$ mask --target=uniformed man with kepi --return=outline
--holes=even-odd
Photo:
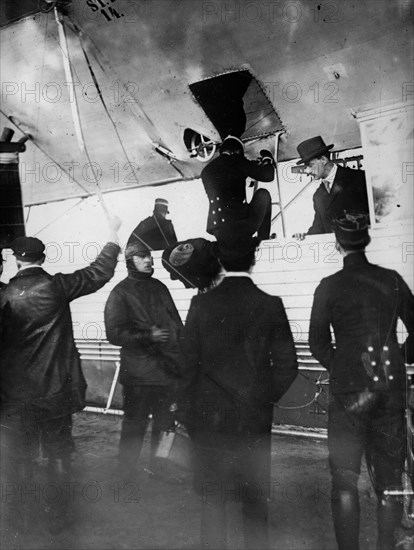
[[[169,213],[168,208],[169,204],[167,200],[162,198],[156,198],[154,206],[153,214],[139,223],[137,227],[133,231],[130,236],[127,243],[127,247],[132,244],[137,243],[147,246],[151,250],[163,250],[169,246],[177,243],[177,239],[172,221],[165,218]]]
[[[404,280],[396,271],[368,263],[364,248],[369,244],[368,219],[364,213],[344,213],[335,219],[336,245],[344,260],[343,269],[321,281],[315,293],[311,317],[309,342],[311,351],[320,364],[329,371],[331,400],[329,407],[328,434],[329,459],[332,477],[332,513],[339,550],[359,550],[359,511],[358,482],[363,452],[374,474],[373,478],[377,496],[378,539],[377,550],[390,550],[395,548],[394,532],[402,517],[402,503],[395,497],[387,496],[387,490],[402,490],[402,475],[405,457],[405,427],[404,412],[406,380],[405,362],[414,362],[414,297]],[[400,348],[396,333],[398,318],[404,323],[409,336]],[[335,348],[331,336],[331,326],[335,335]]]

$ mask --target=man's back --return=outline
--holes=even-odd
[[[201,176],[206,192],[209,198],[215,199],[218,192],[221,200],[225,202],[242,202],[246,199],[245,186],[247,177],[251,177],[265,182],[272,181],[274,174],[274,167],[270,164],[260,165],[258,162],[252,161],[241,155],[229,155],[223,154],[212,160],[203,170]]]
[[[198,370],[196,384],[201,402],[219,401],[224,404],[238,402],[243,406],[266,406],[280,398],[290,385],[296,375],[297,364],[293,340],[282,302],[278,297],[268,295],[258,289],[248,277],[227,277],[216,289],[194,298],[186,323],[186,344],[190,368]],[[227,428],[231,431],[233,426],[227,422]]]
[[[310,337],[311,350],[324,367],[331,371],[331,384],[333,392],[361,391],[366,387],[375,370],[382,365],[387,367],[390,389],[400,389],[405,387],[405,371],[403,357],[398,343],[396,330],[398,318],[402,319],[410,335],[405,345],[403,353],[412,356],[414,325],[414,299],[407,285],[397,272],[369,263],[363,253],[354,253],[345,257],[343,270],[323,280],[316,290],[311,322]],[[333,354],[329,344],[331,340],[329,328],[330,323],[335,331],[336,349]]]
[[[148,246],[153,250],[163,250],[168,246],[176,243],[177,239],[172,221],[164,218],[153,215],[141,221],[133,231],[128,239],[127,246],[128,246],[136,242],[139,242]]]

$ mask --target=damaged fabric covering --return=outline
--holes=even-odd
[[[0,123],[14,122],[14,130],[32,134],[20,171],[25,205],[94,193],[97,180],[104,191],[198,177],[203,165],[191,157],[183,139],[184,130],[190,128],[217,143],[230,128],[250,139],[274,132],[273,119],[276,113],[287,133],[280,140],[278,161],[296,158],[296,145],[307,136],[321,134],[339,150],[360,146],[359,128],[350,112],[361,104],[385,103],[401,97],[402,83],[410,82],[413,43],[410,18],[411,0],[398,7],[385,0],[322,4],[318,10],[310,2],[280,3],[246,3],[156,0],[131,2],[114,0],[104,7],[97,0],[64,2],[62,18],[74,86],[69,86],[62,53],[61,40],[52,2],[19,2],[19,9],[10,7],[16,2],[6,1],[1,36],[3,90]],[[189,87],[232,72],[233,84],[218,104],[209,98],[201,106]],[[274,111],[271,116],[251,90],[255,78]],[[78,113],[84,144],[82,148],[74,118],[75,109]],[[240,85],[235,81],[245,78],[245,71],[254,76],[244,94],[248,79]],[[226,105],[230,110],[222,121],[215,111],[225,112]],[[271,147],[263,138],[256,149]]]

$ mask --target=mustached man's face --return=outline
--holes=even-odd
[[[330,164],[328,159],[323,156],[321,158],[313,159],[306,163],[306,167],[305,172],[310,175],[315,179],[322,179],[326,177],[329,173]]]
[[[135,267],[138,272],[147,274],[152,272],[153,266],[153,259],[150,252],[146,253],[145,253],[138,255],[134,255],[132,259]]]

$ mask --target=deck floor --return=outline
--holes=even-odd
[[[49,535],[44,522],[44,497],[42,493],[35,512],[35,522],[29,533],[17,535],[3,522],[1,547],[5,549],[55,549],[88,550],[123,549],[127,550],[172,549],[183,550],[199,548],[200,503],[192,488],[191,473],[177,466],[170,467],[163,477],[154,477],[142,470],[133,484],[125,485],[116,476],[116,456],[122,417],[82,413],[75,416],[74,431],[78,451],[74,462],[73,497],[73,523],[70,528],[55,536]],[[336,550],[330,508],[330,479],[328,466],[326,441],[287,436],[274,435],[272,453],[272,479],[269,492],[270,531],[272,550]],[[362,514],[361,529],[361,550],[374,550],[376,537],[376,499],[364,468],[360,485]],[[240,506],[229,503],[229,528],[228,549],[243,548]],[[45,469],[40,461],[36,473],[41,483],[45,481]],[[143,460],[148,456],[148,445],[145,446]]]

